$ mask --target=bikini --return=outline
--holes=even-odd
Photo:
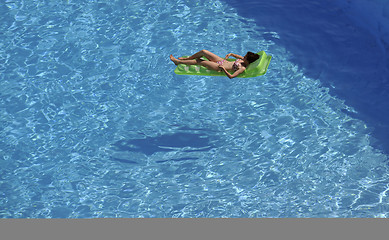
[[[218,61],[217,60],[217,64],[222,65],[223,65],[223,63],[227,60],[222,59],[224,60]]]
[[[238,63],[238,60],[240,59],[236,59],[232,66],[233,70],[236,71],[240,68],[241,64],[242,63]]]
[[[242,64],[237,61],[240,59],[236,59],[233,64],[232,67],[234,71],[237,71],[240,67],[241,65]],[[222,64],[227,60],[222,59],[224,60],[218,61],[216,62],[220,65],[224,65]]]

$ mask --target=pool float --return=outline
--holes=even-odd
[[[260,76],[265,74],[268,68],[270,61],[272,57],[271,55],[267,55],[263,50],[257,53],[260,57],[259,59],[249,65],[247,69],[236,77],[243,78],[247,78]],[[177,75],[193,75],[216,76],[226,76],[225,72],[219,71],[221,72],[210,70],[203,66],[179,64],[174,71]],[[228,59],[228,61],[235,61],[235,59]]]

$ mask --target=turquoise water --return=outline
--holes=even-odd
[[[126,1],[6,1],[0,4],[0,135],[0,218],[208,217],[389,217],[389,181],[387,156],[371,145],[371,126],[349,115],[356,110],[336,96],[331,95],[320,79],[307,76],[293,60],[292,52],[285,46],[276,43],[281,34],[238,14],[237,10],[223,1]],[[274,57],[265,76],[249,79],[230,79],[222,77],[178,76],[173,73],[174,67],[167,56],[189,54],[205,48],[222,56],[230,52],[243,54],[247,51],[264,50]]]

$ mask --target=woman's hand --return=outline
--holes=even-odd
[[[227,71],[224,66],[220,65],[219,66],[219,71],[227,72]]]

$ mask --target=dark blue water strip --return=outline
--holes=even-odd
[[[373,146],[389,155],[389,58],[382,50],[382,46],[372,34],[353,23],[346,15],[343,10],[328,0],[319,1],[289,0],[255,1],[223,0],[238,11],[238,14],[244,17],[254,19],[257,25],[263,27],[270,32],[277,32],[280,38],[276,38],[271,34],[263,34],[263,37],[267,38],[284,47],[293,54],[291,61],[298,65],[304,72],[306,76],[320,80],[322,84],[330,89],[330,93],[344,100],[348,106],[353,107],[358,113],[345,112],[364,121],[372,128]]]

